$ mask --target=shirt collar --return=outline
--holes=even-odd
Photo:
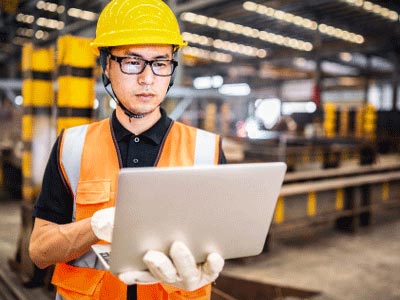
[[[172,120],[167,116],[166,111],[162,108],[160,108],[161,114],[161,118],[150,128],[146,131],[140,134],[139,136],[144,137],[152,141],[156,144],[161,144],[163,138],[167,132]],[[115,109],[112,115],[112,125],[115,135],[117,142],[122,141],[125,137],[135,135],[127,130],[119,121],[116,116]]]

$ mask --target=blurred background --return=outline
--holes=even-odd
[[[184,39],[190,43],[178,55],[179,66],[173,87],[162,105],[173,119],[220,134],[228,163],[242,163],[284,161],[288,169],[275,212],[275,217],[262,254],[256,257],[229,261],[214,290],[214,299],[400,299],[400,126],[399,74],[400,70],[400,2],[393,0],[257,0],[253,1],[221,0],[166,0],[177,15]],[[26,253],[32,226],[31,211],[41,187],[41,181],[51,146],[62,129],[108,117],[116,106],[102,87],[100,66],[89,48],[100,12],[109,0],[0,0],[0,215],[0,299],[51,299],[55,295],[50,280],[52,269],[41,271],[34,267]]]

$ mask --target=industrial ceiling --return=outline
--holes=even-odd
[[[203,75],[221,75],[232,81],[243,79],[254,85],[262,85],[269,80],[283,80],[293,78],[312,78],[318,65],[320,76],[345,76],[377,78],[391,78],[397,74],[400,51],[400,2],[393,0],[382,1],[346,0],[272,0],[268,1],[210,0],[173,0],[168,2],[178,16],[184,36],[190,46],[185,49],[183,61],[186,66],[191,66],[186,73],[193,77]],[[39,46],[54,43],[58,36],[66,34],[93,36],[98,14],[108,2],[107,0],[1,0],[0,49],[1,78],[12,76],[6,71],[11,62],[19,62],[21,46],[24,42],[32,41]]]

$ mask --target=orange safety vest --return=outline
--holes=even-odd
[[[62,136],[59,157],[60,166],[64,176],[74,196],[73,221],[78,221],[92,216],[95,211],[115,205],[115,199],[118,175],[121,164],[109,120],[105,119],[88,125],[84,125],[67,129]],[[53,275],[52,282],[57,288],[57,299],[80,300],[126,300],[127,286],[116,277],[108,271],[102,270],[100,266],[96,265],[97,260],[94,252],[90,250],[79,258],[67,263],[57,263]],[[218,164],[220,136],[173,121],[163,142],[156,163],[156,167],[188,166],[202,164]],[[198,300],[210,299],[211,289],[211,284],[191,292],[163,284],[153,284],[149,285],[138,285],[137,300],[181,300],[185,299]]]

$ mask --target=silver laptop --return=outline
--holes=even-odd
[[[161,168],[125,168],[120,171],[117,195],[116,215],[110,255],[107,251],[108,246],[101,245],[94,248],[106,267],[116,274],[126,271],[147,269],[142,259],[147,250],[158,250],[167,254],[173,241],[179,240],[185,243],[193,253],[197,262],[204,262],[208,253],[217,252],[226,259],[253,256],[261,253],[265,242],[286,170],[286,164],[279,162],[273,163],[231,164],[214,166]]]

